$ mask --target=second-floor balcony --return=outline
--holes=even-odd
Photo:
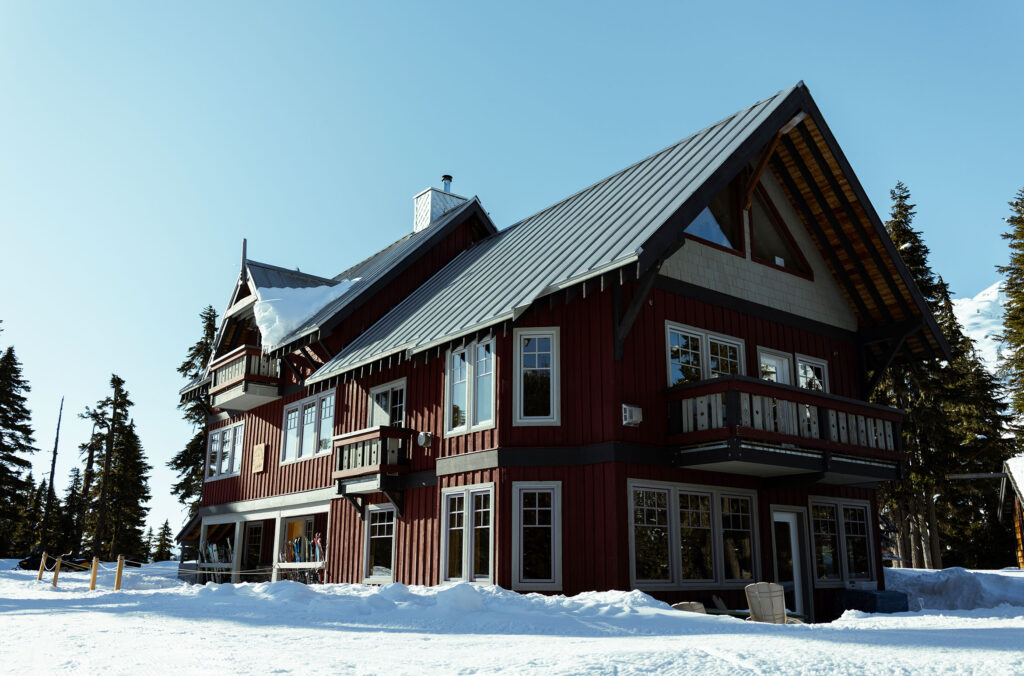
[[[267,357],[257,346],[241,346],[215,360],[211,365],[210,399],[213,407],[236,411],[247,411],[279,397],[281,381],[278,360]]]
[[[338,487],[338,493],[359,508],[361,513],[364,497],[372,493],[383,493],[401,514],[401,491],[398,477],[408,471],[414,430],[400,427],[377,426],[333,437],[334,457],[333,477]]]
[[[710,380],[676,385],[668,390],[669,406],[669,442],[679,447],[679,463],[701,469],[767,477],[780,477],[845,484],[866,483],[897,478],[902,460],[901,429],[904,414],[899,410],[849,398],[743,376],[728,376]]]

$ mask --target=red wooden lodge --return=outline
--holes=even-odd
[[[240,274],[221,322],[208,372],[181,393],[209,405],[208,450],[201,506],[178,539],[199,549],[201,568],[243,580],[271,578],[432,585],[454,580],[557,593],[636,588],[668,601],[724,599],[729,607],[745,607],[742,588],[754,580],[778,581],[786,587],[788,607],[817,619],[832,617],[837,590],[883,588],[875,486],[902,473],[901,411],[868,403],[868,394],[891,363],[948,357],[948,346],[870,202],[804,84],[799,82],[501,231],[478,200],[431,188],[415,196],[412,233],[329,279],[243,259]]]

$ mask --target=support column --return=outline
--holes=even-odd
[[[274,544],[272,558],[272,573],[271,582],[277,582],[279,575],[279,570],[278,565],[281,548],[281,517],[279,513],[275,518],[274,523]]]
[[[238,573],[242,549],[242,541],[244,530],[244,521],[240,520],[235,523],[235,528],[234,547],[232,563],[232,582],[235,583],[239,582],[239,577]]]

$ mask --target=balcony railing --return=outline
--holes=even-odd
[[[899,459],[902,455],[900,429],[904,414],[896,409],[829,394],[742,376],[729,376],[700,382],[677,385],[669,389],[669,436],[673,443],[687,444],[735,436],[757,441],[847,452],[889,459]]]
[[[278,397],[281,380],[279,361],[263,354],[260,348],[252,346],[241,346],[214,361],[212,365],[212,380],[210,386],[211,403],[215,407],[233,410],[248,410]]]
[[[380,426],[366,429],[334,437],[334,479],[342,479],[375,473],[392,473],[400,471],[409,464],[411,443],[411,438],[415,431],[407,428]]]

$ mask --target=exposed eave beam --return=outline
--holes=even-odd
[[[907,338],[915,332],[921,329],[921,326],[914,326],[903,333],[887,352],[881,366],[875,370],[866,387],[865,395],[869,398],[885,373],[891,365],[898,353],[904,345]]]
[[[827,200],[816,183],[812,174],[806,165],[791,139],[783,136],[782,142],[797,169],[818,205],[820,210],[833,229],[843,248],[861,279],[865,288],[871,296],[879,312],[886,323],[894,323],[894,319],[850,241],[846,236],[841,225],[835,217]]]
[[[663,262],[659,260],[644,273],[638,281],[637,289],[629,305],[620,319],[619,314],[621,307],[621,287],[616,284],[613,289],[614,353],[614,361],[621,361],[623,354],[624,343],[628,334],[652,288],[655,280]]]
[[[743,210],[749,211],[751,207],[752,197],[763,173],[766,169],[782,137],[790,133],[808,115],[802,111],[788,121],[777,133],[765,149],[755,170],[749,179],[744,190]]]

